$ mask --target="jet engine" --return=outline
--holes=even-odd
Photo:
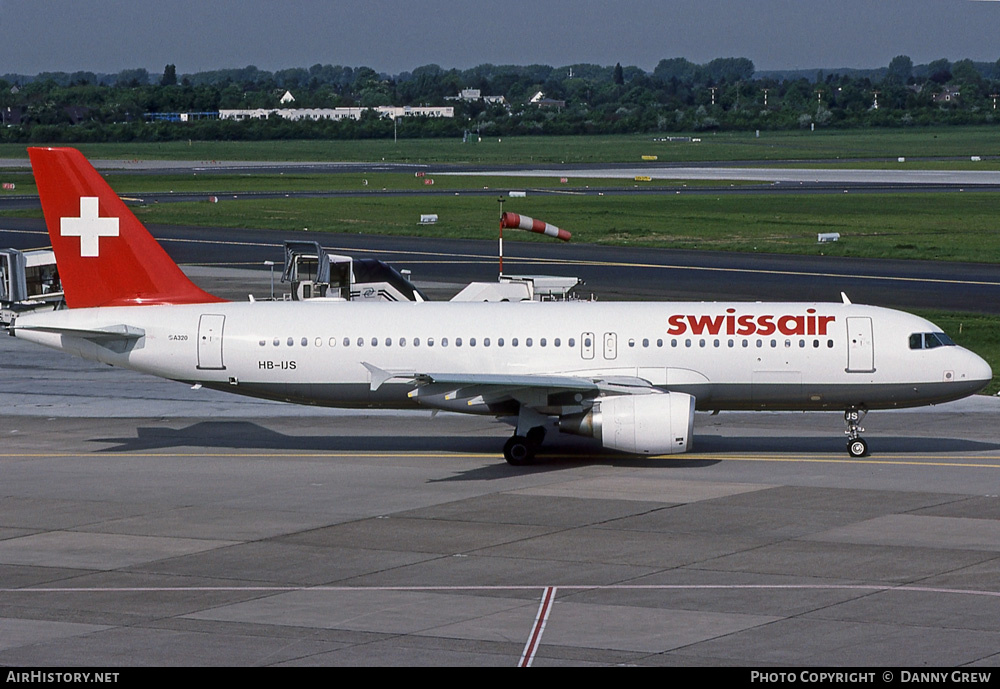
[[[647,454],[652,455],[682,453],[690,449],[692,441],[695,397],[684,393],[673,392],[660,394],[611,396],[597,399],[589,412],[559,418],[559,431],[596,438],[605,447],[635,454]]]

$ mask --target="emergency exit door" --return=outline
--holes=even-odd
[[[608,332],[604,334],[604,358],[607,360],[614,360],[617,356],[617,335],[613,332]]]
[[[225,315],[205,314],[200,317],[198,333],[198,369],[206,370],[221,370],[225,369],[223,358],[223,335]]]

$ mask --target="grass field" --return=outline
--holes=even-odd
[[[504,209],[540,218],[571,231],[576,242],[797,254],[1000,262],[1000,196],[989,193],[779,195],[650,195],[631,196],[529,195],[526,199],[508,199]],[[312,231],[435,236],[453,238],[490,238],[496,235],[498,204],[493,196],[473,196],[460,194],[428,197],[364,197],[305,199],[222,200],[218,202],[156,204],[135,208],[142,220],[158,223],[290,230],[308,228]],[[817,244],[819,232],[840,232],[840,242]],[[439,223],[430,226],[417,224],[421,213],[438,213]],[[510,241],[546,241],[531,234],[510,232]]]
[[[643,155],[655,155],[663,162],[853,159],[952,157],[962,158],[1000,156],[1000,125],[985,127],[972,127],[760,132],[759,139],[754,132],[728,132],[691,134],[701,142],[655,142],[665,134],[593,136],[484,137],[481,142],[463,144],[460,139],[428,139],[337,141],[323,140],[311,141],[118,143],[114,144],[81,144],[77,147],[91,158],[130,160],[147,159],[211,161],[216,160],[262,161],[338,161],[495,164],[640,162]],[[4,144],[0,146],[0,158],[25,158],[25,144]]]
[[[527,198],[506,200],[505,209],[545,220],[573,232],[574,242],[774,253],[1000,263],[1000,197],[996,193],[752,195],[575,195],[569,187],[563,195],[528,194]],[[311,231],[430,236],[452,238],[490,238],[496,235],[499,196],[512,187],[490,179],[447,178],[441,188],[455,189],[455,194],[427,196],[359,196],[324,198],[233,199],[222,196],[217,204],[196,202],[139,205],[133,208],[143,221],[155,223],[288,230],[307,228]],[[327,188],[364,189],[361,178],[340,177],[333,185],[319,179],[293,180],[288,189]],[[414,189],[413,178],[371,181],[367,188]],[[238,179],[226,180],[235,192],[276,187],[250,178],[241,186]],[[198,191],[198,182],[179,180],[164,187],[169,191]],[[142,197],[142,185],[128,185],[133,176],[118,187],[123,196]],[[497,196],[461,194],[463,189],[479,189],[496,184]],[[840,242],[817,244],[818,232],[840,232]],[[547,241],[529,233],[510,232],[509,241]],[[437,213],[440,219],[436,225],[418,225],[420,214]],[[10,215],[40,215],[38,211],[10,212]]]
[[[852,256],[1000,262],[1000,197],[991,193],[786,195],[573,195],[582,188],[654,187],[674,191],[697,183],[571,178],[564,184],[555,179],[505,179],[501,177],[436,176],[433,187],[425,179],[399,173],[289,174],[240,174],[234,173],[147,175],[111,173],[106,178],[121,195],[139,198],[150,192],[219,194],[222,203],[153,204],[136,210],[146,221],[166,223],[385,234],[424,234],[447,237],[491,237],[496,233],[496,198],[461,194],[467,190],[495,189],[497,196],[511,189],[561,189],[561,195],[533,195],[509,202],[507,209],[538,217],[574,232],[574,241],[667,247]],[[1000,166],[1000,157],[972,164],[967,154],[1000,154],[1000,127],[763,133],[759,139],[751,134],[722,133],[704,135],[702,143],[655,143],[649,135],[589,137],[524,137],[470,144],[447,140],[279,142],[207,142],[84,146],[85,153],[97,157],[275,160],[300,159],[393,160],[410,159],[501,163],[555,160],[571,162],[637,161],[641,153],[659,151],[661,159],[793,159],[796,165],[816,165],[808,160],[852,160],[850,166],[899,166],[895,159],[876,161],[877,156],[963,156],[963,160],[924,160],[926,167]],[[314,191],[330,190],[363,194],[349,198],[307,199],[231,199],[227,193]],[[0,177],[18,185],[13,194],[35,193],[34,182],[28,172],[5,172]],[[414,191],[455,191],[454,195],[381,197],[362,195],[380,189]],[[821,232],[840,232],[839,243],[819,245],[815,236]],[[433,227],[416,224],[422,213],[437,213],[441,220]],[[510,240],[533,241],[532,235],[513,232]],[[21,147],[5,146],[0,153],[23,155]]]

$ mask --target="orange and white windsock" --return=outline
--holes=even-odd
[[[501,228],[508,228],[520,229],[542,234],[557,238],[564,241],[569,241],[571,237],[571,233],[555,226],[530,217],[510,212],[503,212],[501,219]]]

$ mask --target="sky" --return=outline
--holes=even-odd
[[[758,70],[886,66],[895,55],[909,55],[916,65],[940,58],[996,62],[1000,57],[1000,0],[522,0],[16,0],[0,0],[0,73],[34,74],[44,71],[115,73],[123,69],[144,68],[155,74],[174,63],[179,74],[251,65],[268,71],[319,64],[366,66],[392,75],[431,63],[447,68],[466,68],[485,63],[569,65],[579,63],[636,65],[650,72],[662,58],[682,57],[701,64],[718,57],[750,57]]]

